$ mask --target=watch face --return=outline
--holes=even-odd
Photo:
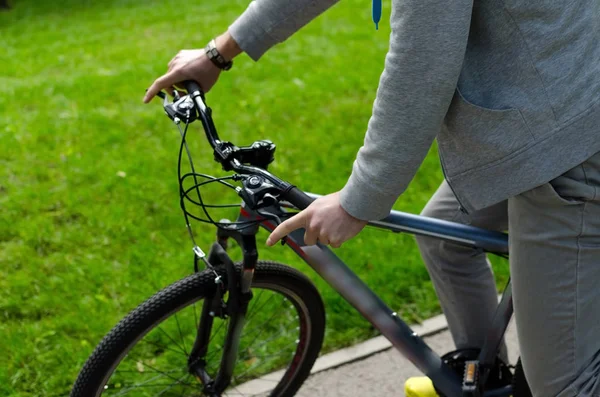
[[[211,61],[219,68],[223,70],[229,70],[232,65],[231,61],[227,62],[223,56],[219,53],[218,49],[214,46],[212,42],[208,44],[205,50],[206,54]]]

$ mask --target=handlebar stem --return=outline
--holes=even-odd
[[[211,108],[206,105],[203,92],[200,86],[194,81],[188,80],[183,83],[190,97],[195,105],[198,116],[202,123],[207,138],[214,151],[215,159],[222,165],[225,170],[233,170],[239,174],[254,175],[259,175],[271,183],[274,187],[280,191],[280,198],[288,201],[300,209],[306,208],[314,200],[293,185],[278,178],[266,170],[266,165],[272,161],[272,157],[266,164],[262,164],[264,168],[244,164],[237,158],[244,155],[244,150],[237,147],[229,142],[224,142],[220,140],[211,116],[212,112]],[[264,153],[272,155],[275,149],[275,145],[270,142],[265,141],[254,150],[263,150]],[[265,155],[264,163],[267,160]]]

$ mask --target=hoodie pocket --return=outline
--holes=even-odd
[[[504,109],[488,109],[469,102],[457,87],[444,121],[444,127],[438,138],[440,150],[443,154],[444,164],[449,177],[498,161],[520,150],[533,141],[533,137],[520,111],[514,108]]]

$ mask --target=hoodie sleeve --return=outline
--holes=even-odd
[[[335,4],[339,0],[254,0],[229,28],[229,32],[243,51],[256,61],[269,49],[275,45],[285,40],[319,15]]]
[[[454,93],[464,58],[469,32],[473,0],[392,0],[391,25],[392,29],[389,48],[363,145],[358,152],[350,178],[340,193],[342,207],[351,215],[362,220],[376,220],[387,216],[396,200],[404,191],[420,166],[440,129]]]
[[[392,0],[390,43],[363,145],[359,150],[350,177],[340,194],[342,207],[354,217],[365,220],[381,219],[388,214],[397,198],[402,194],[414,176],[440,129],[454,93],[465,54],[474,0]],[[253,0],[243,14],[230,26],[229,31],[240,46],[252,59],[257,60],[270,48],[288,37],[336,3],[336,0]]]

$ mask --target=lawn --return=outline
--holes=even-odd
[[[81,366],[101,337],[123,316],[153,292],[192,272],[191,244],[178,205],[176,170],[178,135],[157,102],[145,106],[141,101],[145,88],[166,69],[166,64],[179,49],[200,47],[225,28],[247,6],[247,0],[181,2],[169,0],[51,1],[13,0],[13,9],[0,15],[0,261],[0,396],[53,396],[67,393]],[[242,55],[207,96],[222,138],[244,145],[265,137],[278,145],[272,172],[310,192],[326,193],[341,189],[349,175],[355,154],[362,142],[387,47],[389,31],[389,7],[386,3],[379,32],[370,21],[370,1],[345,0],[286,42],[271,50],[258,64]],[[410,322],[417,322],[441,311],[412,237],[368,229],[337,252],[391,306]],[[325,352],[377,335],[376,331],[307,267],[283,247],[268,249],[261,245],[260,257],[288,263],[310,275],[322,293],[328,314]],[[407,192],[397,201],[395,209],[418,213],[443,179],[434,146]],[[194,154],[197,169],[216,175],[223,175],[212,159],[208,145],[197,143]],[[214,227],[196,226],[198,244],[206,249],[214,239]],[[496,266],[500,284],[507,278],[507,265]]]

